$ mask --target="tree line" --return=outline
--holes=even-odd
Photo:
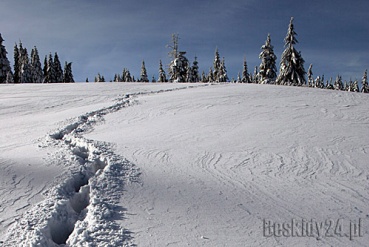
[[[14,47],[14,74],[11,68],[10,63],[7,57],[7,52],[4,45],[2,43],[4,41],[0,33],[0,83],[51,83],[74,82],[72,70],[72,62],[65,62],[63,70],[57,53],[56,51],[53,57],[50,52],[49,56],[45,56],[44,62],[44,66],[42,67],[38,51],[35,45],[31,52],[30,57],[28,54],[27,48],[24,48],[22,42],[16,43]]]
[[[325,80],[324,75],[314,78],[312,69],[314,65],[310,64],[307,74],[304,67],[305,60],[302,57],[301,52],[296,50],[295,45],[298,43],[292,17],[289,24],[287,34],[284,40],[285,44],[281,58],[279,72],[276,65],[277,57],[274,52],[274,48],[271,42],[271,37],[269,33],[264,45],[261,46],[261,52],[258,57],[261,61],[260,65],[255,67],[254,72],[250,74],[247,64],[246,58],[244,58],[242,73],[238,73],[237,78],[230,80],[228,76],[224,57],[220,57],[218,48],[216,48],[212,67],[210,67],[208,72],[202,71],[200,76],[197,56],[191,64],[186,56],[186,52],[179,50],[179,34],[172,34],[172,38],[171,43],[167,46],[170,50],[168,54],[171,60],[167,68],[168,74],[165,72],[161,59],[159,63],[158,78],[153,77],[149,80],[144,60],[142,62],[140,74],[137,79],[131,75],[130,70],[124,67],[121,74],[117,73],[114,76],[113,82],[219,82],[250,83],[301,86],[369,93],[369,89],[367,77],[367,71],[365,69],[360,88],[358,80],[352,81],[353,80],[343,82],[340,74],[333,82],[333,79]],[[0,33],[0,83],[24,83],[31,82],[35,83],[74,82],[71,66],[72,63],[65,62],[63,71],[56,51],[54,57],[50,52],[49,57],[45,56],[44,65],[42,69],[38,52],[36,47],[32,48],[30,60],[28,56],[27,49],[23,47],[21,42],[14,47],[14,73],[12,72],[5,47],[2,44],[3,40]],[[94,79],[95,82],[105,82],[104,76],[99,73]]]
[[[218,48],[216,48],[212,67],[210,67],[208,72],[203,71],[200,76],[197,58],[196,56],[192,64],[189,61],[186,56],[186,52],[179,50],[179,34],[172,34],[172,38],[171,43],[166,47],[170,48],[169,56],[171,59],[168,69],[168,77],[166,74],[160,59],[159,63],[158,80],[152,77],[151,82],[220,82],[246,83],[269,84],[296,86],[302,86],[360,92],[369,93],[369,89],[367,75],[367,70],[365,70],[362,78],[361,89],[357,80],[353,81],[352,80],[343,82],[339,74],[334,82],[333,79],[325,80],[324,75],[313,78],[312,64],[310,64],[307,74],[304,67],[305,60],[302,57],[301,52],[296,50],[295,46],[298,42],[293,22],[294,18],[292,17],[289,24],[287,34],[284,40],[285,44],[281,59],[279,73],[276,65],[277,57],[274,52],[274,48],[271,42],[271,37],[269,33],[264,45],[261,46],[261,52],[258,57],[261,61],[260,65],[255,67],[253,73],[249,73],[246,58],[244,58],[242,74],[238,73],[237,78],[230,80],[228,76],[224,56],[221,60]],[[130,74],[128,69],[124,68],[122,74],[115,74],[113,82],[149,82],[145,65],[143,60],[139,77],[136,81]],[[94,82],[106,81],[99,73]]]

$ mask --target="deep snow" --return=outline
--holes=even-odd
[[[8,246],[42,243],[47,246],[66,242],[72,246],[85,246],[89,243],[98,246],[119,245],[162,246],[365,246],[369,241],[369,195],[368,140],[369,134],[368,95],[348,92],[266,85],[233,84],[208,86],[188,84],[135,84],[123,83],[83,84],[65,85],[0,85],[0,126],[1,130],[0,183],[1,196],[0,219],[0,236],[9,236],[0,239]],[[322,230],[331,225],[327,234],[320,235],[313,229],[311,236],[294,237],[285,229],[283,237],[276,237],[264,227],[264,218],[279,223],[301,220],[327,223]],[[360,218],[360,232],[351,238],[337,235],[349,233],[349,226],[357,226]],[[343,227],[340,231],[333,231],[339,218]]]

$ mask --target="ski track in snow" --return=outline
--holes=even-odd
[[[60,162],[64,162],[68,170],[62,174],[59,179],[63,181],[56,184],[46,193],[46,198],[16,219],[16,223],[9,228],[5,241],[0,241],[1,246],[41,246],[45,247],[60,246],[136,246],[130,242],[131,238],[130,232],[117,224],[115,220],[124,218],[124,209],[118,205],[125,184],[139,182],[140,171],[134,164],[113,152],[111,144],[87,139],[82,135],[93,130],[93,126],[104,121],[104,116],[108,114],[137,103],[135,97],[142,95],[153,94],[197,87],[199,86],[185,86],[174,88],[148,92],[141,92],[128,94],[121,98],[114,105],[79,116],[77,120],[50,134],[43,141],[42,147],[53,146],[60,149],[52,156]],[[12,184],[15,188],[5,193],[16,193],[17,187],[25,177],[14,176]],[[155,157],[161,156],[164,160],[168,158],[164,153],[156,153]],[[28,194],[25,193],[14,200],[13,205]],[[40,194],[46,187],[42,187],[34,196]],[[27,198],[28,204],[22,207],[28,207],[32,198]],[[12,165],[8,164],[3,166],[5,170]]]

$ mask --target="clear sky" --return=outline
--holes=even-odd
[[[172,33],[178,33],[180,38],[179,45],[180,50],[187,51],[187,57],[192,62],[197,55],[201,74],[203,70],[207,73],[214,59],[214,52],[217,46],[221,57],[225,57],[226,65],[230,79],[242,71],[243,60],[245,56],[251,73],[260,63],[258,56],[268,34],[270,32],[279,70],[280,58],[284,48],[284,40],[291,15],[295,18],[294,22],[298,41],[296,48],[305,60],[305,71],[312,62],[314,76],[325,74],[325,78],[334,77],[339,74],[345,79],[361,79],[364,70],[369,68],[369,0],[278,0],[116,0],[2,0],[0,4],[0,32],[4,38],[9,60],[13,63],[13,45],[20,40],[29,51],[35,46],[38,48],[42,62],[46,54],[57,52],[62,63],[66,60],[73,63],[72,69],[76,81],[85,81],[87,76],[91,82],[98,71],[108,80],[113,79],[114,73],[121,73],[124,67],[129,69],[137,79],[143,59],[150,77],[158,75],[159,59],[165,64],[169,64],[168,49],[166,45],[170,43]]]

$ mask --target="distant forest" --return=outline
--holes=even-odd
[[[281,58],[279,71],[277,71],[276,61],[277,57],[274,53],[270,35],[268,34],[264,45],[261,46],[261,53],[258,55],[261,61],[260,65],[255,67],[252,73],[249,72],[246,59],[244,59],[242,75],[239,73],[236,79],[229,79],[227,72],[224,56],[221,60],[218,49],[216,47],[213,65],[208,72],[202,71],[200,76],[197,58],[191,64],[186,56],[186,52],[179,50],[179,34],[172,34],[171,44],[168,45],[171,61],[168,67],[168,73],[163,69],[163,65],[160,59],[159,64],[158,77],[148,78],[144,60],[142,63],[140,74],[136,80],[131,74],[128,68],[124,68],[121,74],[118,73],[114,75],[113,82],[184,82],[225,83],[227,82],[238,83],[274,84],[279,85],[300,86],[369,93],[369,89],[366,69],[364,72],[361,83],[356,80],[343,81],[340,75],[335,78],[325,79],[323,75],[313,78],[313,65],[310,64],[307,73],[304,67],[305,62],[300,51],[295,50],[295,45],[298,43],[293,23],[294,18],[292,17],[289,24],[287,34],[284,40],[285,44]],[[58,55],[55,51],[54,57],[50,52],[49,56],[45,56],[43,68],[42,68],[37,48],[33,47],[30,58],[28,55],[27,49],[23,47],[21,42],[14,47],[14,73],[12,70],[7,56],[7,52],[3,44],[3,40],[0,33],[0,83],[63,83],[74,82],[72,71],[72,63],[65,62],[63,70]],[[105,82],[104,76],[98,73],[93,82]],[[88,77],[85,82],[89,82]]]
[[[65,62],[63,70],[59,59],[58,55],[55,51],[54,57],[50,52],[49,57],[45,56],[43,69],[41,64],[39,55],[36,45],[31,51],[30,57],[28,54],[27,48],[23,48],[22,42],[20,42],[14,46],[14,73],[12,70],[7,56],[7,52],[4,45],[2,43],[4,41],[0,33],[0,83],[49,83],[74,82],[72,71],[72,63]]]

